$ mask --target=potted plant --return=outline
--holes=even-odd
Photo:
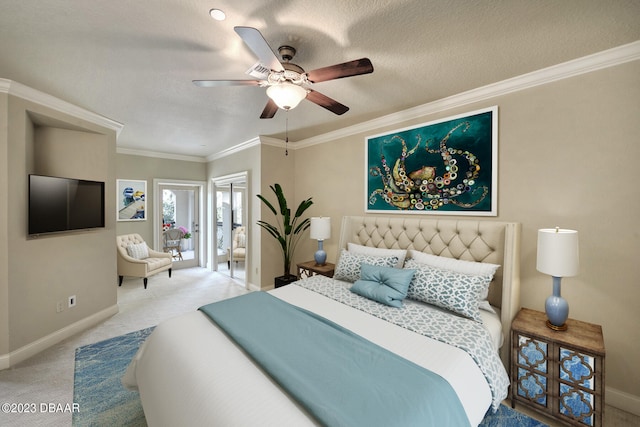
[[[187,228],[183,226],[179,226],[178,228],[181,232],[182,236],[181,241],[181,250],[185,250],[185,251],[190,249],[190,243],[189,239],[191,238],[191,234]]]
[[[301,219],[302,215],[313,203],[310,197],[300,203],[293,216],[288,206],[286,198],[280,185],[276,184],[270,187],[277,197],[279,211],[264,197],[259,194],[257,196],[271,211],[276,218],[276,226],[265,221],[258,220],[257,224],[264,229],[277,240],[281,248],[283,259],[283,276],[275,277],[275,286],[279,287],[297,280],[297,276],[290,273],[291,264],[296,247],[303,232],[309,228],[310,224],[310,218]]]

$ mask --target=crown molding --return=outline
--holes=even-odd
[[[116,153],[118,154],[133,155],[147,157],[176,160],[195,162],[200,162],[202,163],[207,162],[207,158],[196,156],[191,156],[159,152],[142,150],[126,148],[127,147],[116,147]]]
[[[206,161],[211,161],[231,155],[252,147],[258,145],[260,145],[262,137],[258,136],[249,140],[231,147],[222,151],[213,154],[206,157]]]
[[[284,148],[286,144],[287,145],[284,140],[281,140],[276,138],[265,136],[260,136],[260,142],[264,145],[275,146],[273,147]],[[290,146],[287,148],[292,149]]]
[[[303,148],[366,132],[371,132],[386,126],[395,125],[399,123],[454,108],[482,101],[486,101],[496,97],[584,74],[633,61],[640,59],[640,41],[631,43],[546,68],[475,89],[425,104],[320,135],[295,142],[296,148]]]
[[[14,81],[6,79],[0,79],[0,91],[52,109],[109,129],[115,131],[118,137],[124,126],[124,125],[118,122],[55,97]]]

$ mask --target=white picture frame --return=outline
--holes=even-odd
[[[117,199],[116,203],[117,209],[117,221],[145,221],[147,218],[146,206],[148,202],[147,197],[147,181],[141,180],[117,179]]]

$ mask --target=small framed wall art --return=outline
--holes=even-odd
[[[497,106],[365,138],[366,139],[365,156],[365,211],[370,213],[435,214],[488,216],[497,216]]]
[[[142,221],[146,220],[146,204],[147,182],[140,180],[117,179],[117,221]]]

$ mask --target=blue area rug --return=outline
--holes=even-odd
[[[147,426],[138,393],[126,389],[121,383],[121,377],[140,346],[154,328],[148,328],[142,330],[116,337],[93,344],[77,348],[75,355],[74,394],[74,403],[79,403],[79,412],[73,412],[73,426]]]
[[[548,425],[525,415],[514,410],[510,407],[502,404],[495,414],[489,412],[479,426],[480,427],[513,427],[511,426],[520,427],[548,427]]]
[[[152,331],[153,327],[127,334],[89,345],[77,348],[75,358],[74,393],[74,402],[79,404],[80,412],[73,414],[73,426],[147,426],[138,393],[125,389],[121,382],[121,378],[140,345]],[[501,404],[499,410],[494,414],[489,412],[479,427],[543,427],[547,425]]]

